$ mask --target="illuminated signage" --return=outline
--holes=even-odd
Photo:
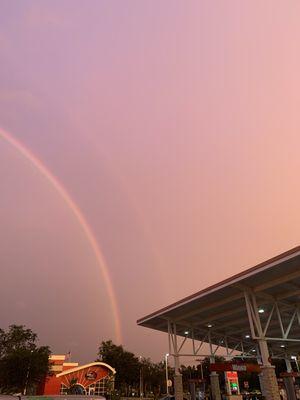
[[[88,380],[95,380],[97,377],[97,373],[96,371],[92,371],[90,372],[89,372],[85,374],[85,378]]]
[[[236,371],[235,371],[226,371],[225,374],[226,383],[227,391],[228,394],[231,395],[239,394],[238,374]]]
[[[210,364],[210,371],[222,372],[227,371],[231,371],[246,372],[244,371],[251,372],[255,372],[259,373],[261,372],[260,367],[258,364],[251,363],[229,362],[225,362],[223,363],[214,363]]]

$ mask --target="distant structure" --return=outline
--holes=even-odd
[[[67,355],[51,355],[49,359],[52,375],[48,376],[38,390],[38,395],[63,395],[68,394],[91,395],[97,396],[109,393],[114,387],[114,376],[116,372],[111,366],[102,362],[94,362],[79,366],[78,362],[67,362]]]

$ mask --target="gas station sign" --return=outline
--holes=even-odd
[[[246,372],[255,372],[260,373],[261,371],[260,367],[258,364],[250,363],[228,362],[223,362],[225,363],[213,363],[209,366],[211,371],[220,372],[229,371]]]
[[[226,388],[227,386],[227,393],[230,395],[236,395],[240,394],[238,379],[238,373],[235,371],[226,371],[225,374]]]

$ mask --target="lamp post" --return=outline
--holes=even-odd
[[[141,359],[142,361],[142,356],[139,356],[140,366],[140,398],[144,397],[143,396],[143,389],[142,374],[142,366]]]
[[[204,378],[203,370],[203,366],[204,360],[200,359],[196,359],[196,361],[198,361],[200,365],[201,376],[202,382]]]
[[[201,389],[204,397],[203,398],[205,397],[205,384],[203,368],[203,364],[205,360],[203,359],[196,359],[196,361],[198,361],[200,365],[200,369],[201,377],[202,388]]]
[[[291,356],[291,359],[295,361],[298,374],[300,371],[298,361],[297,356]]]
[[[166,353],[165,356],[165,365],[166,381],[166,391],[168,397],[169,395],[169,389],[168,380],[169,382],[168,375],[168,361],[169,353]]]
[[[26,375],[25,386],[23,391],[23,395],[26,395],[27,393],[27,389],[29,377],[30,370],[31,366],[32,356],[33,350],[30,351],[30,356],[28,366]]]

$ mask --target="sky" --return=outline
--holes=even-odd
[[[129,350],[157,361],[162,360],[167,348],[167,336],[136,325],[136,320],[145,315],[299,244],[300,230],[300,190],[297,183],[299,178],[300,114],[300,2],[275,0],[208,0],[198,1],[102,0],[26,0],[19,2],[0,0],[0,267],[0,306],[1,328],[7,328],[11,323],[24,324],[37,332],[41,344],[49,344],[54,354],[71,352],[74,360],[89,362],[96,358],[97,349],[102,339],[120,342]]]

